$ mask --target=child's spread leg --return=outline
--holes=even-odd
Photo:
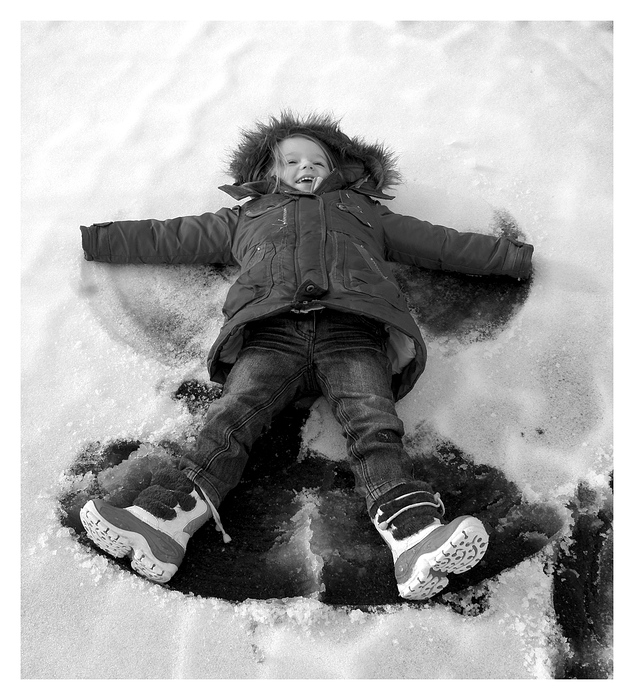
[[[218,508],[229,491],[239,483],[253,445],[264,429],[269,427],[274,417],[300,394],[307,384],[310,371],[307,361],[306,340],[297,330],[295,320],[281,316],[249,326],[248,337],[229,375],[221,397],[211,404],[193,450],[181,459],[180,467],[189,479],[193,481],[214,507]]]
[[[444,507],[439,497],[427,483],[412,481],[408,456],[402,444],[403,426],[397,415],[391,392],[391,370],[384,348],[384,337],[381,326],[366,319],[330,314],[323,325],[326,339],[319,347],[317,373],[322,388],[344,430],[358,491],[365,497],[369,513],[377,529],[392,551],[399,594],[406,599],[422,600],[434,596],[448,584],[447,573],[464,573],[477,564],[487,550],[488,536],[481,522],[470,516],[461,516],[447,524],[443,523]]]
[[[317,380],[338,421],[342,426],[358,492],[365,498],[368,509],[386,493],[400,484],[407,483],[410,477],[409,457],[402,444],[403,424],[397,414],[391,387],[391,367],[385,351],[386,335],[382,323],[348,314],[329,312],[318,321],[315,351],[315,365]]]

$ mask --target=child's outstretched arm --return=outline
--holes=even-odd
[[[233,234],[238,217],[238,211],[224,208],[215,213],[208,213],[198,216],[188,216],[161,221],[152,219],[146,220],[109,222],[80,227],[82,234],[82,244],[86,260],[111,263],[234,264],[232,249]]]
[[[385,231],[386,253],[390,261],[414,265],[425,268],[453,271],[476,275],[506,275],[521,279],[529,278],[533,246],[507,237],[498,237],[475,233],[461,233],[454,229],[432,224],[413,217],[396,214],[383,205],[378,205],[378,212]]]

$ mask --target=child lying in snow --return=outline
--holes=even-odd
[[[242,272],[228,293],[223,311],[226,321],[208,356],[210,379],[224,384],[223,395],[211,405],[193,451],[182,458],[178,469],[162,470],[129,508],[117,508],[97,498],[86,503],[80,515],[87,532],[99,547],[115,556],[130,556],[134,570],[151,580],[165,583],[177,572],[190,536],[211,517],[228,542],[217,512],[226,494],[238,484],[253,444],[277,413],[301,395],[324,395],[344,431],[358,492],[364,497],[371,520],[393,553],[398,592],[405,599],[426,600],[447,586],[447,573],[463,573],[479,563],[489,540],[481,521],[464,515],[444,524],[442,499],[429,484],[412,480],[407,473],[408,458],[402,444],[403,429],[394,402],[409,392],[425,367],[425,343],[386,262],[390,261],[472,274],[494,274],[525,278],[530,274],[532,246],[514,240],[458,231],[391,212],[380,200],[393,199],[381,191],[399,181],[392,154],[384,147],[346,136],[331,117],[310,116],[304,119],[285,113],[244,133],[229,168],[235,182],[220,188],[245,204],[213,213],[167,220],[109,222],[81,228],[86,260],[117,263],[239,264]]]

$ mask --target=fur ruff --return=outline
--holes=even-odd
[[[304,134],[318,140],[327,146],[336,160],[340,172],[347,183],[352,184],[365,179],[378,190],[395,186],[402,179],[396,167],[396,155],[382,143],[371,144],[357,137],[350,137],[343,133],[339,127],[340,120],[328,115],[313,113],[302,117],[290,111],[283,111],[279,117],[270,117],[268,122],[257,122],[253,129],[241,131],[241,141],[231,155],[228,172],[233,177],[235,185],[264,180],[272,162],[273,147],[281,141],[291,136]]]

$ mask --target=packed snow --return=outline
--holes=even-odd
[[[312,598],[231,602],[171,592],[132,575],[80,544],[72,531],[60,525],[58,505],[69,466],[87,442],[132,438],[152,442],[185,432],[189,415],[169,394],[186,378],[205,379],[204,359],[221,323],[220,308],[231,274],[96,264],[84,261],[78,225],[117,219],[170,218],[234,205],[217,187],[226,182],[225,161],[242,128],[283,109],[329,111],[341,117],[344,132],[387,143],[398,152],[405,181],[390,208],[463,230],[489,231],[494,211],[508,211],[535,249],[533,285],[525,303],[496,337],[472,343],[427,336],[430,364],[414,390],[397,406],[415,451],[419,426],[424,424],[478,462],[496,466],[532,501],[563,510],[581,481],[600,493],[608,492],[612,465],[612,35],[609,23],[599,22],[133,22],[24,22],[22,35],[22,678],[196,679],[552,679],[567,645],[555,620],[547,550],[490,581],[488,610],[470,617],[443,605],[393,606],[380,612],[329,607]],[[345,448],[332,414],[318,402],[303,431],[304,450],[341,460]],[[188,339],[171,348],[174,327]]]

